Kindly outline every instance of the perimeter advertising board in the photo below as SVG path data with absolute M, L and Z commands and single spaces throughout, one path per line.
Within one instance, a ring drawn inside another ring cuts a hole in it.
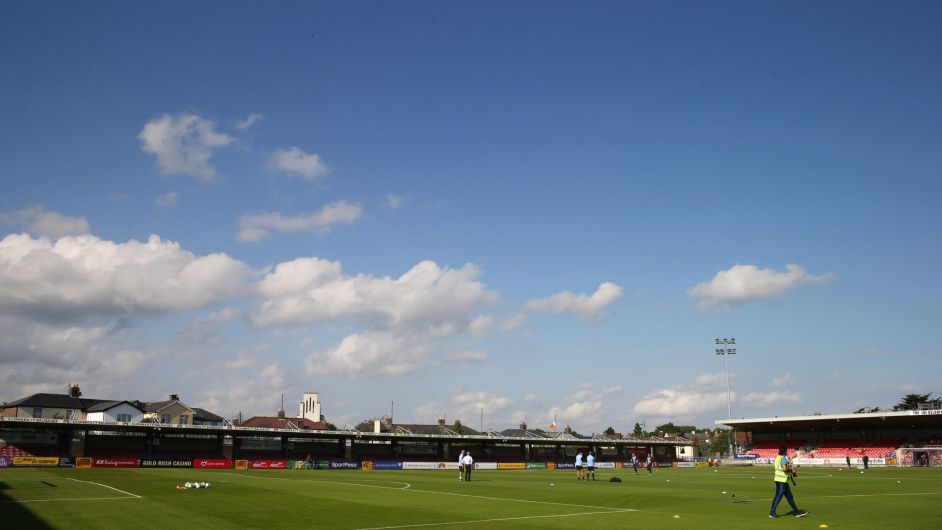
M 526 469 L 547 469 L 547 464 L 543 462 L 530 462 L 526 463 Z
M 249 469 L 287 469 L 287 460 L 251 460 L 248 465 Z
M 431 470 L 438 469 L 438 462 L 402 462 L 402 469 L 409 470 Z
M 481 462 L 479 463 L 475 463 L 474 466 L 475 469 L 488 470 L 494 470 L 498 469 L 498 464 L 495 462 Z
M 345 470 L 355 470 L 360 469 L 360 461 L 331 461 L 330 464 L 330 469 Z
M 102 457 L 94 457 L 92 460 L 92 467 L 99 467 L 124 468 L 134 468 L 139 467 L 140 461 L 138 458 L 117 457 L 116 458 Z
M 615 462 L 596 462 L 595 464 L 595 468 L 598 469 L 603 469 L 614 470 L 616 467 Z
M 13 466 L 29 466 L 33 467 L 38 466 L 58 466 L 59 462 L 59 457 L 31 457 L 17 456 L 13 458 Z
M 193 461 L 193 467 L 201 469 L 227 469 L 232 468 L 232 461 L 225 459 L 202 459 Z
M 145 468 L 189 468 L 193 467 L 193 460 L 167 459 L 141 459 L 140 463 L 140 467 Z
M 564 462 L 558 462 L 556 463 L 555 464 L 555 469 L 569 470 L 573 470 L 575 469 L 575 465 L 574 463 Z
M 502 470 L 522 470 L 527 468 L 526 463 L 519 462 L 521 463 L 497 463 L 497 469 Z
M 12 465 L 12 461 L 10 457 L 6 456 L 0 456 L 0 468 L 9 467 Z
M 373 469 L 378 470 L 403 470 L 403 462 L 393 461 L 373 461 Z

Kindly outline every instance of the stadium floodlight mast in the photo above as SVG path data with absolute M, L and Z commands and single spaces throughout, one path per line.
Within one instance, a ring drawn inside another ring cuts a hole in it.
M 736 354 L 736 347 L 731 348 L 728 346 L 735 346 L 736 342 L 735 338 L 716 338 L 714 343 L 718 346 L 726 346 L 715 348 L 715 354 L 724 356 L 726 374 L 727 392 L 728 420 L 731 420 L 731 396 L 729 375 L 728 362 L 729 355 L 733 355 Z M 732 430 L 730 430 L 729 441 L 729 447 L 730 457 L 733 457 L 733 451 Z

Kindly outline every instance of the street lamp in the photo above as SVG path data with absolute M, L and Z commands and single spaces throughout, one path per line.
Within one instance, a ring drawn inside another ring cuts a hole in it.
M 728 416 L 728 420 L 731 420 L 731 398 L 728 363 L 729 355 L 733 355 L 736 354 L 736 347 L 731 348 L 728 346 L 735 346 L 736 343 L 735 338 L 716 338 L 714 343 L 718 346 L 726 346 L 724 347 L 717 347 L 715 350 L 716 355 L 720 355 L 724 356 L 725 367 L 726 371 L 727 394 Z M 730 425 L 730 435 L 729 446 L 730 456 L 733 457 L 732 428 Z

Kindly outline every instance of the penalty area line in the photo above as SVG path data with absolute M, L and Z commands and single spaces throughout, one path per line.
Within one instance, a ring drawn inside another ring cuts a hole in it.
M 359 528 L 358 530 L 389 530 L 396 529 L 460 525 L 525 520 L 555 518 L 610 514 L 624 513 L 628 510 L 621 510 L 617 511 L 602 511 L 564 514 L 526 516 L 499 518 L 447 522 L 414 524 L 393 526 Z
M 89 481 L 85 481 L 72 478 L 67 478 L 69 480 L 81 483 L 91 484 L 99 486 L 110 489 L 117 492 L 121 493 L 133 498 L 143 498 L 140 496 L 132 493 L 104 484 Z

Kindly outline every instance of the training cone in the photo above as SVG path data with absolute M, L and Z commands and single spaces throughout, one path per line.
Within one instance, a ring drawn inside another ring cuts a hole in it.
M 675 518 L 680 518 L 680 515 L 676 515 L 676 514 L 672 517 Z
M 828 528 L 828 525 L 826 524 L 823 524 L 819 525 L 819 528 Z

